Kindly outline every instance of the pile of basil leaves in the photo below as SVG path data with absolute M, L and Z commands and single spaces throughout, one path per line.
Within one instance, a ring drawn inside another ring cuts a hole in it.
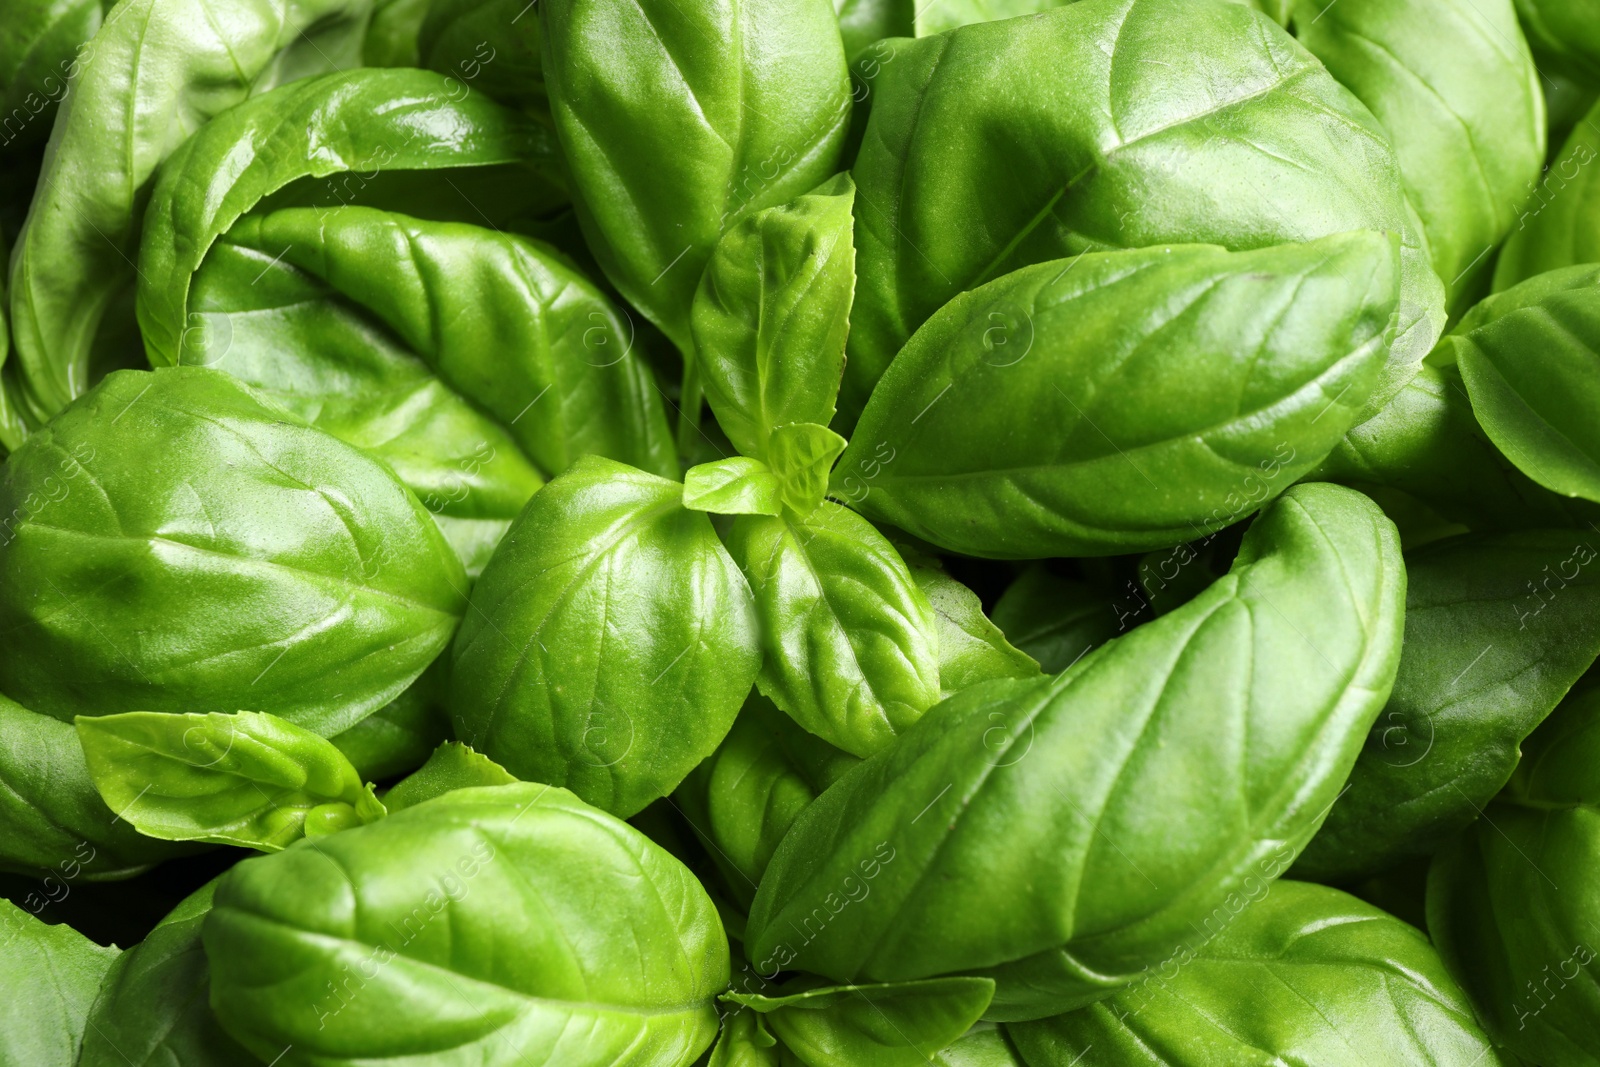
M 1600 276 L 1600 0 L 7 0 L 0 17 L 0 938 L 0 1067 L 1095 1067 L 1600 1067 Z

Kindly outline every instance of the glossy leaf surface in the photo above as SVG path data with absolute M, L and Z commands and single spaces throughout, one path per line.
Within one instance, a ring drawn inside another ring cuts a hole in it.
M 0 687 L 31 709 L 63 718 L 130 711 L 225 712 L 251 706 L 327 736 L 348 727 L 402 693 L 447 644 L 465 606 L 465 581 L 460 564 L 428 514 L 385 465 L 265 403 L 226 374 L 197 368 L 116 372 L 10 457 L 0 486 L 0 513 L 13 515 L 0 555 Z
M 73 1067 L 77 1060 L 87 1017 L 100 982 L 120 950 L 98 946 L 66 925 L 46 925 L 6 899 L 0 901 L 0 1012 L 0 1062 L 35 1067 Z
M 239 864 L 221 880 L 202 935 L 212 971 L 211 1003 L 224 1027 L 256 1055 L 269 1059 L 292 1045 L 283 1062 L 323 1066 L 456 1060 L 491 1066 L 539 1061 L 573 1067 L 671 1067 L 691 1061 L 714 1040 L 717 1020 L 714 998 L 728 983 L 727 939 L 711 902 L 686 868 L 631 827 L 555 787 L 528 783 L 457 791 L 397 813 L 377 823 Z M 349 967 L 360 985 L 330 987 Z
M 897 981 L 960 972 L 997 979 L 991 1019 L 1041 1018 L 1101 999 L 1189 943 L 1199 922 L 1249 882 L 1264 884 L 1283 872 L 1326 815 L 1387 695 L 1399 657 L 1404 581 L 1396 533 L 1373 504 L 1348 489 L 1298 486 L 1268 508 L 1249 531 L 1232 572 L 1188 604 L 1102 647 L 1057 678 L 979 685 L 937 705 L 889 749 L 852 771 L 802 814 L 770 863 L 751 911 L 745 945 L 756 969 L 801 968 L 842 982 Z
M 884 375 L 833 475 L 833 491 L 867 514 L 952 551 L 994 558 L 1117 554 L 1189 541 L 1246 518 L 1325 456 L 1354 422 L 1383 365 L 1397 282 L 1394 245 L 1380 234 L 1358 233 L 1240 254 L 1204 246 L 1147 249 L 1035 264 L 958 297 L 924 324 Z
M 1006 1028 L 1029 1067 L 1061 1067 L 1075 1060 L 1084 1067 L 1207 1067 L 1212 1064 L 1294 1064 L 1309 1067 L 1439 1067 L 1472 1064 L 1494 1067 L 1507 1064 L 1478 1026 L 1467 1000 L 1420 931 L 1342 892 L 1306 883 L 1285 881 L 1260 889 L 1238 913 L 1217 922 L 1205 944 L 1167 961 L 1144 981 L 1096 1005 L 1050 1019 Z
M 806 520 L 741 516 L 734 521 L 726 542 L 753 590 L 765 657 L 757 681 L 762 693 L 809 731 L 851 754 L 867 756 L 884 748 L 939 698 L 937 627 L 933 611 L 896 549 L 863 518 L 827 501 Z
M 1241 5 L 1170 0 L 1088 0 L 1026 18 L 983 23 L 893 46 L 874 82 L 871 118 L 856 166 L 858 283 L 842 409 L 857 412 L 895 354 L 925 320 L 955 296 L 1022 267 L 1085 252 L 1195 242 L 1249 250 L 1361 229 L 1404 234 L 1400 316 L 1387 370 L 1367 388 L 1373 411 L 1413 372 L 1443 327 L 1443 291 L 1404 199 L 1389 139 L 1369 111 L 1283 30 Z M 1358 410 L 1369 404 L 1367 394 L 1346 398 Z
M 538 493 L 511 528 L 473 592 L 469 613 L 455 640 L 451 708 L 457 736 L 522 779 L 562 785 L 609 811 L 629 816 L 672 789 L 722 741 L 755 677 L 760 654 L 749 588 L 704 514 L 683 508 L 681 485 L 596 457 L 586 457 Z

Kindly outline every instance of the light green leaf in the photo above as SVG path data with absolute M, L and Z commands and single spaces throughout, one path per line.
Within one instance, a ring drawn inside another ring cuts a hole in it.
M 847 445 L 846 440 L 825 426 L 814 423 L 790 423 L 775 428 L 767 441 L 768 461 L 780 484 L 783 503 L 792 517 L 802 520 L 811 515 L 821 503 L 827 491 L 829 476 L 835 461 Z
M 776 516 L 782 513 L 782 486 L 773 471 L 762 461 L 742 456 L 696 465 L 684 474 L 683 504 L 687 509 L 720 514 L 754 514 Z
M 999 628 L 984 614 L 978 595 L 947 573 L 935 561 L 908 559 L 912 575 L 928 600 L 936 616 L 941 697 L 947 697 L 974 684 L 998 678 L 1031 678 L 1040 675 L 1040 665 L 1029 655 L 1013 646 Z
M 47 925 L 9 900 L 0 897 L 0 1063 L 17 1067 L 74 1067 L 96 991 L 120 950 L 98 946 L 67 925 Z
M 855 283 L 852 208 L 855 190 L 848 175 L 841 174 L 794 201 L 755 213 L 725 234 L 717 244 L 696 292 L 691 320 L 707 398 L 714 414 L 733 444 L 744 454 L 774 462 L 767 440 L 774 428 L 790 422 L 827 424 L 834 414 Z
M 437 748 L 423 766 L 400 782 L 383 797 L 385 805 L 392 812 L 421 803 L 457 789 L 510 784 L 518 780 L 498 764 L 461 742 L 449 741 Z
M 166 840 L 206 840 L 276 852 L 303 836 L 315 836 L 374 821 L 387 813 L 369 785 L 363 786 L 353 766 L 329 740 L 275 716 L 255 712 L 195 714 L 136 713 L 78 718 L 76 724 L 94 782 L 110 807 L 144 834 Z

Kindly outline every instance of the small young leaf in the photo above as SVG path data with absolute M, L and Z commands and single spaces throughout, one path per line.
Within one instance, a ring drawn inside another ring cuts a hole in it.
M 848 175 L 841 174 L 794 201 L 751 215 L 720 238 L 695 294 L 691 321 L 709 405 L 732 443 L 746 455 L 767 459 L 768 438 L 776 426 L 792 422 L 826 423 L 832 418 L 844 364 L 844 350 L 855 283 L 852 207 L 856 191 Z
M 727 459 L 700 464 L 689 469 L 684 475 L 683 506 L 691 510 L 722 514 L 756 514 L 772 516 L 780 515 L 782 510 L 780 481 L 761 460 L 737 456 Z
M 204 840 L 277 852 L 302 836 L 326 834 L 379 819 L 387 812 L 342 753 L 328 740 L 275 716 L 256 712 L 193 714 L 138 712 L 98 717 L 79 716 L 75 721 L 93 781 L 108 805 L 143 834 L 165 840 Z
M 482 786 L 494 786 L 515 783 L 518 779 L 492 760 L 462 742 L 450 741 L 439 746 L 422 767 L 396 785 L 383 799 L 391 812 L 410 807 L 457 789 Z
M 775 428 L 768 439 L 768 461 L 779 482 L 783 503 L 794 517 L 804 519 L 817 509 L 826 494 L 829 475 L 836 460 L 848 443 L 845 439 L 825 426 L 814 423 L 791 423 Z

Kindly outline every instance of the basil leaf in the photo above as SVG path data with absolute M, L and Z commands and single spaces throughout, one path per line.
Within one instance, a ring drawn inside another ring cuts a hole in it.
M 1040 674 L 1040 666 L 1028 654 L 1015 648 L 997 626 L 985 616 L 978 596 L 937 565 L 913 561 L 909 570 L 934 611 L 936 621 L 941 699 L 977 683 L 1002 678 L 1034 678 Z
M 77 1062 L 87 1016 L 101 980 L 120 952 L 116 947 L 102 948 L 66 925 L 47 926 L 6 899 L 0 898 L 0 993 L 0 1062 L 37 1067 L 73 1067 Z
M 684 474 L 683 505 L 687 509 L 720 514 L 756 514 L 774 516 L 782 514 L 781 486 L 778 478 L 768 466 L 760 460 L 737 456 L 728 459 L 700 464 L 690 468 Z
M 870 46 L 886 38 L 915 36 L 915 4 L 910 0 L 833 0 L 847 57 L 853 65 L 861 53 Z M 858 95 L 857 102 L 858 107 L 864 102 Z
M 66 891 L 65 887 L 82 875 L 108 879 L 131 876 L 158 861 L 185 850 L 143 836 L 106 806 L 91 777 L 73 725 L 30 711 L 0 695 L 0 868 L 45 878 L 38 894 L 24 898 L 24 906 L 36 911 Z
M 227 374 L 182 366 L 153 372 L 117 371 L 12 454 L 0 480 L 0 514 L 14 516 L 0 541 L 0 689 L 31 709 L 61 718 L 133 711 L 233 713 L 243 707 L 270 713 L 327 736 L 347 729 L 403 692 L 448 643 L 465 607 L 462 567 L 426 511 L 385 465 L 263 401 Z
M 1038 264 L 961 295 L 927 321 L 883 376 L 835 472 L 832 490 L 868 515 L 952 551 L 992 558 L 1116 554 L 1191 541 L 1247 517 L 1322 459 L 1344 437 L 1381 372 L 1395 297 L 1395 245 L 1381 234 L 1357 233 L 1240 254 L 1209 247 L 1156 248 Z
M 220 882 L 202 935 L 211 967 L 211 1003 L 223 1027 L 265 1061 L 292 1044 L 296 1057 L 329 1065 L 429 1057 L 485 1062 L 519 1056 L 570 1067 L 602 1067 L 632 1058 L 644 1065 L 692 1063 L 716 1036 L 715 997 L 729 982 L 727 939 L 712 903 L 687 869 L 637 831 L 558 788 L 526 783 L 455 791 L 360 828 L 236 865 Z
M 424 42 L 422 61 L 415 64 L 453 76 L 499 101 L 548 120 L 549 107 L 543 80 L 538 9 L 528 7 L 528 0 L 437 0 L 426 6 L 419 39 Z
M 37 427 L 89 387 L 89 355 L 96 331 L 117 295 L 134 281 L 141 225 L 157 168 L 178 149 L 185 137 L 235 105 L 278 84 L 355 63 L 370 7 L 368 0 L 263 0 L 239 6 L 227 19 L 215 19 L 204 0 L 128 0 L 113 7 L 90 45 L 73 64 L 71 91 L 61 103 L 54 140 L 11 263 L 11 308 L 18 369 L 13 400 Z M 173 333 L 188 325 L 178 316 Z
M 496 786 L 516 783 L 517 779 L 491 760 L 460 742 L 451 741 L 439 746 L 422 767 L 399 783 L 383 797 L 385 805 L 391 813 L 458 789 L 480 786 Z
M 1117 598 L 1109 591 L 1054 573 L 1035 563 L 1015 579 L 995 605 L 993 620 L 1014 646 L 1036 660 L 1046 674 L 1059 674 L 1100 645 L 1124 632 L 1140 620 L 1133 617 L 1147 605 L 1143 598 Z
M 764 657 L 757 683 L 762 693 L 803 727 L 833 745 L 860 757 L 880 750 L 939 698 L 937 632 L 933 611 L 895 548 L 865 520 L 838 505 L 826 501 L 805 521 L 739 515 L 733 522 L 725 541 L 751 585 L 760 623 Z
M 722 1031 L 707 1063 L 707 1067 L 782 1067 L 782 1052 L 758 1015 L 748 1010 L 741 1009 L 728 1015 L 724 1021 Z
M 794 199 L 835 172 L 849 115 L 850 96 L 840 35 L 827 0 L 775 4 L 768 0 L 734 0 L 713 6 L 686 7 L 662 0 L 582 2 L 546 0 L 541 7 L 544 71 L 554 124 L 568 163 L 585 236 L 612 283 L 686 354 L 694 352 L 689 318 L 694 295 L 718 237 L 750 213 Z
M 276 852 L 303 836 L 373 821 L 387 813 L 368 785 L 364 788 L 353 766 L 329 740 L 274 716 L 250 712 L 185 715 L 139 712 L 77 719 L 77 729 L 94 782 L 109 807 L 145 835 L 165 840 L 206 840 Z
M 1339 891 L 1311 884 L 1285 881 L 1258 889 L 1194 937 L 1195 942 L 1137 984 L 1097 1004 L 1051 1019 L 1007 1026 L 1007 1032 L 1030 1067 L 1051 1067 L 1081 1058 L 1083 1062 L 1197 1067 L 1211 1063 L 1301 1063 L 1347 1067 L 1477 1064 L 1492 1067 L 1511 1064 L 1484 1035 L 1463 992 L 1450 977 L 1426 937 L 1416 929 Z
M 211 909 L 217 883 L 215 878 L 186 898 L 152 929 L 143 941 L 115 959 L 89 1012 L 79 1067 L 235 1067 L 254 1059 L 219 1027 L 209 1007 L 209 968 L 201 942 L 202 926 Z
M 447 739 L 449 731 L 448 715 L 444 705 L 448 693 L 447 656 L 435 660 L 414 684 L 389 704 L 364 718 L 357 724 L 329 739 L 347 758 L 364 781 L 383 780 L 412 770 L 424 763 L 435 748 Z
M 691 323 L 708 403 L 730 441 L 745 455 L 768 460 L 768 438 L 777 427 L 790 423 L 828 424 L 834 413 L 855 282 L 852 207 L 856 190 L 848 175 L 841 174 L 791 202 L 752 213 L 722 236 L 709 259 L 694 298 Z
M 1417 212 L 1435 270 L 1455 305 L 1481 291 L 1493 262 L 1491 253 L 1513 228 L 1528 187 L 1540 178 L 1546 155 L 1543 96 L 1538 71 L 1519 31 L 1510 0 L 1486 4 L 1471 0 L 1296 0 L 1293 28 L 1300 43 L 1365 104 L 1391 137 L 1407 199 Z
M 1486 807 L 1482 817 L 1439 852 L 1428 875 L 1427 926 L 1452 974 L 1465 987 L 1491 1036 L 1528 1062 L 1581 1064 L 1592 1055 L 1595 1020 L 1600 1017 L 1600 959 L 1594 933 L 1599 912 L 1594 892 L 1594 872 L 1600 863 L 1600 733 L 1600 703 L 1593 689 L 1571 695 L 1527 741 L 1523 766 L 1501 800 Z
M 1471 821 L 1508 780 L 1518 761 L 1519 745 L 1600 655 L 1600 541 L 1589 531 L 1531 531 L 1523 533 L 1455 538 L 1406 553 L 1408 579 L 1404 645 L 1391 699 L 1374 725 L 1344 793 L 1296 865 L 1296 876 L 1343 882 L 1383 870 L 1409 855 L 1427 855 Z
M 801 811 L 859 760 L 800 728 L 764 697 L 753 693 L 718 749 L 690 773 L 674 794 L 675 803 L 703 843 L 735 903 L 747 910 L 769 860 Z
M 371 17 L 362 46 L 362 65 L 373 67 L 421 67 L 419 36 L 430 7 L 430 0 L 373 0 Z
M 1564 269 L 1539 276 L 1484 301 L 1465 317 L 1443 344 L 1440 351 L 1454 357 L 1469 394 L 1476 417 L 1491 440 L 1525 475 L 1554 492 L 1600 502 L 1600 428 L 1594 416 L 1600 409 L 1600 268 L 1590 265 Z
M 1592 82 L 1600 81 L 1600 24 L 1596 20 L 1597 12 L 1593 0 L 1514 0 L 1523 28 L 1536 55 L 1545 64 Z
M 1399 659 L 1404 579 L 1395 530 L 1373 504 L 1350 490 L 1317 484 L 1297 487 L 1269 507 L 1250 529 L 1232 571 L 1196 600 L 1100 648 L 1058 678 L 985 683 L 938 704 L 890 748 L 850 772 L 802 813 L 769 864 L 750 913 L 745 945 L 757 972 L 799 968 L 841 982 L 894 982 L 960 972 L 998 981 L 989 1019 L 1018 1020 L 1047 1016 L 1098 1000 L 1168 958 L 1230 894 L 1280 875 L 1315 831 L 1355 761 L 1363 738 L 1384 703 Z
M 477 584 L 453 650 L 451 706 L 456 735 L 521 779 L 565 785 L 587 801 L 628 816 L 671 790 L 722 741 L 754 679 L 761 655 L 749 590 L 705 515 L 682 507 L 683 486 L 591 455 L 540 490 L 513 525 Z
M 792 518 L 803 520 L 812 514 L 822 502 L 827 491 L 829 476 L 836 460 L 846 447 L 846 440 L 823 425 L 812 423 L 790 423 L 775 428 L 767 441 L 768 460 L 779 481 L 784 506 Z
M 1489 440 L 1475 418 L 1468 393 L 1456 366 L 1429 363 L 1375 417 L 1353 428 L 1332 453 L 1305 479 L 1339 482 L 1374 496 L 1401 497 L 1417 501 L 1445 519 L 1475 530 L 1490 531 L 1575 525 L 1600 516 L 1586 501 L 1572 501 L 1552 493 L 1521 473 Z M 1442 353 L 1453 343 L 1447 338 Z
M 193 277 L 215 241 L 264 198 L 304 177 L 513 165 L 521 171 L 525 198 L 555 198 L 541 174 L 553 167 L 553 147 L 541 127 L 440 75 L 410 69 L 363 69 L 306 80 L 253 99 L 209 123 L 176 152 L 164 168 L 151 196 L 139 258 L 139 323 L 152 364 L 205 363 L 220 356 L 217 340 L 191 328 L 189 297 Z M 343 203 L 344 189 L 329 186 L 324 199 Z M 225 163 L 248 149 L 249 162 L 240 168 Z
M 841 411 L 858 413 L 895 355 L 925 321 L 956 296 L 1023 267 L 1091 251 L 1205 242 L 1240 251 L 1363 229 L 1402 235 L 1399 318 L 1386 333 L 1387 367 L 1342 400 L 1353 409 L 1375 412 L 1412 374 L 1444 326 L 1443 285 L 1431 269 L 1424 239 L 1404 199 L 1390 138 L 1362 104 L 1288 35 L 1242 5 L 1181 0 L 1087 0 L 1023 19 L 1006 19 L 885 46 L 872 87 L 872 112 L 856 166 L 858 282 Z M 990 359 L 1012 363 L 1016 356 L 996 352 Z
M 850 1067 L 867 1062 L 884 1067 L 912 1067 L 929 1063 L 940 1051 L 964 1034 L 981 1016 L 993 994 L 994 983 L 988 979 L 956 977 L 903 983 L 809 988 L 791 994 L 787 985 L 779 996 L 727 993 L 723 999 L 762 1014 L 773 1033 L 806 1067 Z M 802 979 L 801 986 L 816 984 Z

